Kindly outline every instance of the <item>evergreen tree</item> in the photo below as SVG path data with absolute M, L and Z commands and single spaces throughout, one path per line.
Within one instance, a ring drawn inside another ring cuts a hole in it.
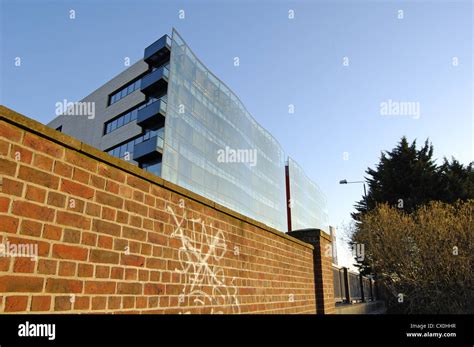
M 351 215 L 356 222 L 355 232 L 351 239 L 353 244 L 357 238 L 357 232 L 363 226 L 359 224 L 362 216 L 382 204 L 387 204 L 398 209 L 403 213 L 411 214 L 421 206 L 427 204 L 431 201 L 439 201 L 452 204 L 459 200 L 474 199 L 474 175 L 473 162 L 465 167 L 454 158 L 449 162 L 445 157 L 442 165 L 437 166 L 433 158 L 433 145 L 426 140 L 423 146 L 418 150 L 416 146 L 416 140 L 409 144 L 405 136 L 400 141 L 393 150 L 382 152 L 380 160 L 375 169 L 368 168 L 366 172 L 370 176 L 366 178 L 368 185 L 367 197 L 363 197 L 355 206 L 357 211 Z M 371 269 L 368 264 L 372 261 L 369 253 L 365 260 L 357 265 L 363 274 L 371 273 Z

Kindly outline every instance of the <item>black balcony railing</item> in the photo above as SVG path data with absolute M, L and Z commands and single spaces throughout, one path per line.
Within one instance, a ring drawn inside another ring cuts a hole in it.
M 158 99 L 158 100 L 147 106 L 139 110 L 137 116 L 137 125 L 146 128 L 153 128 L 157 129 L 164 126 L 167 104 L 163 99 Z
M 144 54 L 144 61 L 153 66 L 157 66 L 161 65 L 169 59 L 171 47 L 171 40 L 168 35 L 164 35 L 159 39 L 145 49 Z
M 162 156 L 163 147 L 164 143 L 163 142 L 163 138 L 157 135 L 155 135 L 149 139 L 135 145 L 134 149 L 133 160 L 137 161 L 137 162 L 141 163 L 152 160 L 158 158 Z
M 141 91 L 146 95 L 162 94 L 166 94 L 167 86 L 169 75 L 169 71 L 166 66 L 162 66 L 146 75 L 142 78 L 141 83 Z

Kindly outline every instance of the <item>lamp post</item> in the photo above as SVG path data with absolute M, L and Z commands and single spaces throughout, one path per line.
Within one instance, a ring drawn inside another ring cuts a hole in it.
M 363 184 L 364 192 L 364 196 L 366 204 L 366 209 L 368 212 L 368 201 L 366 187 L 365 181 L 348 181 L 345 179 L 339 181 L 339 184 L 348 184 L 361 183 Z

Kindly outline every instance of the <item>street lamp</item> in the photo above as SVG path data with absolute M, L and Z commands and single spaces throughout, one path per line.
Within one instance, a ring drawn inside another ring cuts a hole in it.
M 364 188 L 364 194 L 366 205 L 366 209 L 368 212 L 368 202 L 366 188 L 365 181 L 348 181 L 345 179 L 339 181 L 339 184 L 349 184 L 358 183 L 362 183 Z

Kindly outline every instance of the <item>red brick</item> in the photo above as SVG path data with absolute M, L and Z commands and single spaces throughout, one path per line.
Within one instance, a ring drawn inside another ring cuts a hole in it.
M 141 228 L 142 226 L 142 218 L 140 216 L 134 215 L 130 215 L 130 223 L 129 223 L 131 227 L 137 228 Z
M 130 266 L 143 267 L 145 262 L 145 258 L 141 256 L 131 255 L 122 254 L 121 257 L 121 264 L 124 265 Z
M 14 176 L 16 171 L 17 163 L 13 161 L 2 158 L 0 158 L 0 174 L 11 176 Z
M 170 218 L 170 217 L 169 213 L 157 209 L 151 208 L 149 210 L 149 217 L 165 223 L 169 222 Z
M 54 173 L 64 177 L 71 178 L 72 176 L 73 167 L 67 164 L 60 161 L 55 161 L 54 166 Z
M 91 225 L 91 219 L 80 214 L 71 213 L 69 212 L 57 211 L 56 223 L 60 224 L 70 226 L 86 230 L 89 230 Z
M 122 282 L 117 284 L 117 294 L 132 294 L 137 295 L 142 294 L 142 284 L 137 282 L 132 283 L 128 282 Z
M 49 311 L 51 304 L 51 297 L 49 296 L 34 296 L 32 297 L 31 306 L 31 311 Z
M 77 310 L 89 310 L 90 306 L 90 299 L 89 297 L 79 296 L 81 297 L 76 297 L 74 303 L 74 309 Z
M 97 217 L 100 216 L 101 206 L 99 205 L 94 203 L 88 202 L 86 208 L 86 214 Z
M 53 247 L 53 257 L 64 259 L 78 260 L 87 261 L 88 249 L 80 247 L 59 244 L 55 244 Z
M 111 272 L 111 278 L 114 279 L 123 279 L 124 277 L 124 268 L 120 267 L 112 267 Z
M 146 239 L 146 232 L 140 229 L 135 228 L 131 228 L 123 226 L 122 236 L 123 238 L 132 239 L 140 241 L 145 241 Z
M 0 156 L 7 156 L 9 151 L 10 146 L 9 142 L 3 141 L 5 140 L 0 140 Z
M 112 249 L 113 245 L 113 238 L 108 236 L 103 235 L 99 235 L 98 240 L 98 247 L 101 248 Z
M 64 150 L 62 147 L 47 140 L 38 136 L 34 135 L 30 133 L 26 133 L 23 140 L 23 144 L 26 146 L 54 157 L 58 158 L 62 157 Z
M 102 219 L 110 220 L 111 221 L 115 221 L 115 217 L 116 213 L 114 209 L 104 206 L 102 208 Z
M 95 175 L 91 175 L 90 180 L 91 185 L 95 187 L 100 189 L 104 189 L 106 181 L 104 178 Z
M 147 258 L 146 263 L 146 267 L 149 268 L 162 269 L 166 269 L 166 260 L 155 258 Z
M 32 168 L 28 167 L 22 165 L 20 168 L 18 178 L 25 181 L 37 184 L 38 185 L 53 189 L 57 189 L 59 185 L 59 178 L 49 173 Z
M 77 265 L 73 262 L 60 262 L 58 275 L 61 276 L 75 276 L 76 266 Z
M 27 188 L 25 198 L 28 200 L 38 202 L 40 203 L 44 203 L 46 195 L 46 190 L 37 187 L 31 186 L 27 186 Z
M 7 123 L 2 120 L 1 122 L 0 120 L 0 136 L 6 138 L 8 141 L 19 142 L 21 139 L 23 133 L 24 132 L 19 129 Z
M 38 263 L 38 273 L 42 274 L 46 274 L 55 275 L 56 273 L 57 265 L 57 261 L 53 260 L 44 259 L 40 259 Z
M 41 292 L 43 288 L 43 279 L 38 277 L 30 276 L 14 276 L 6 275 L 4 276 L 0 276 L 0 293 L 9 292 L 28 292 L 26 293 L 35 292 Z
M 144 198 L 145 194 L 143 192 L 136 190 L 134 190 L 133 193 L 133 200 L 137 201 L 138 202 L 142 203 L 144 202 Z
M 42 224 L 34 221 L 28 220 L 23 220 L 21 224 L 20 230 L 20 234 L 25 235 L 39 237 L 41 236 L 42 226 Z
M 54 160 L 44 155 L 38 154 L 40 153 L 35 153 L 34 155 L 33 166 L 34 166 L 39 169 L 47 171 L 52 171 Z
M 101 263 L 118 264 L 119 260 L 119 253 L 108 251 L 95 249 L 91 249 L 89 261 L 97 263 Z
M 93 275 L 93 265 L 88 264 L 84 264 L 80 263 L 82 264 L 78 264 L 78 277 L 92 277 Z
M 2 257 L 4 256 L 0 257 L 0 271 L 7 272 L 8 272 L 10 265 L 10 263 L 11 257 Z
M 66 151 L 65 157 L 65 161 L 75 166 L 77 166 L 91 172 L 96 172 L 97 170 L 97 161 L 92 159 L 88 157 L 83 154 L 71 151 Z
M 138 273 L 137 269 L 133 269 L 127 268 L 125 270 L 125 280 L 137 280 L 138 278 Z
M 16 215 L 44 221 L 53 221 L 54 217 L 54 210 L 50 208 L 28 202 L 24 201 L 13 201 L 12 213 Z
M 100 163 L 98 169 L 98 174 L 103 177 L 110 178 L 116 181 L 123 183 L 125 182 L 125 177 L 126 177 L 125 173 L 121 171 L 111 167 L 106 164 Z
M 82 237 L 81 244 L 85 245 L 94 246 L 96 245 L 97 239 L 97 234 L 89 232 L 82 232 Z
M 104 310 L 106 307 L 107 302 L 107 298 L 105 297 L 94 297 L 92 300 L 92 310 Z
M 161 284 L 151 283 L 146 283 L 144 289 L 144 295 L 162 295 L 165 291 L 165 285 Z
M 106 266 L 97 265 L 96 267 L 95 276 L 97 278 L 109 278 L 110 276 L 110 267 Z
M 59 227 L 47 224 L 45 224 L 44 227 L 43 231 L 43 235 L 42 237 L 47 239 L 54 240 L 59 240 L 61 237 L 62 233 L 62 229 Z
M 28 250 L 35 249 L 37 248 L 38 254 L 38 256 L 43 257 L 48 256 L 49 254 L 49 250 L 50 246 L 49 243 L 41 241 L 35 240 L 26 239 L 17 237 L 9 237 L 8 241 L 9 241 L 10 244 L 14 244 L 18 246 L 17 247 L 25 249 L 27 246 Z
M 138 214 L 143 216 L 147 216 L 148 211 L 148 207 L 142 204 L 129 200 L 128 200 L 126 201 L 125 202 L 125 210 L 130 212 Z
M 137 297 L 136 302 L 136 308 L 146 308 L 147 306 L 147 298 L 145 297 Z
M 8 296 L 7 298 L 6 296 L 5 307 L 5 312 L 18 312 L 25 311 L 27 310 L 28 296 Z
M 135 306 L 135 297 L 131 296 L 127 296 L 123 298 L 123 308 L 125 309 L 130 308 L 134 308 Z
M 150 219 L 146 218 L 144 218 L 143 221 L 143 228 L 150 230 L 154 230 L 154 221 Z
M 15 259 L 13 271 L 15 273 L 33 273 L 36 265 L 36 263 L 33 258 L 25 257 L 17 257 Z
M 24 184 L 22 182 L 12 179 L 5 177 L 2 179 L 1 186 L 1 192 L 5 194 L 17 196 L 22 196 Z
M 94 219 L 93 222 L 92 227 L 92 231 L 97 231 L 95 232 L 103 233 L 115 236 L 120 236 L 120 229 L 121 229 L 120 225 L 113 223 L 97 219 Z
M 132 198 L 133 194 L 133 190 L 131 187 L 124 185 L 120 185 L 119 188 L 119 195 L 125 198 L 130 199 Z
M 12 233 L 16 233 L 18 229 L 19 221 L 19 219 L 14 217 L 3 215 L 1 215 L 0 232 Z
M 127 224 L 128 222 L 129 214 L 126 214 L 128 213 L 122 211 L 118 211 L 116 221 L 119 223 Z
M 73 297 L 69 295 L 70 296 L 59 296 L 55 297 L 54 311 L 67 311 L 71 310 L 72 306 L 72 301 Z
M 87 171 L 74 167 L 72 179 L 75 181 L 86 184 L 86 185 L 89 183 L 90 175 Z
M 105 190 L 111 193 L 115 194 L 119 194 L 119 185 L 115 182 L 111 180 L 107 180 L 106 185 L 106 186 Z
M 68 180 L 62 179 L 61 182 L 61 186 L 60 190 L 69 194 L 81 197 L 86 199 L 90 199 L 93 198 L 94 194 L 94 190 L 91 188 L 85 185 L 81 184 Z
M 108 309 L 111 310 L 120 309 L 121 303 L 121 297 L 109 297 L 108 300 Z
M 80 230 L 70 229 L 65 229 L 63 235 L 63 242 L 68 243 L 74 243 L 76 244 L 80 242 L 81 234 Z
M 149 271 L 145 270 L 139 270 L 139 281 L 148 281 L 149 279 Z
M 81 281 L 75 280 L 66 279 L 62 279 L 48 278 L 46 285 L 46 292 L 51 293 L 78 293 L 82 292 L 83 284 Z
M 25 148 L 21 147 L 17 145 L 12 145 L 12 150 L 10 156 L 13 160 L 28 164 L 30 164 L 32 159 L 33 153 L 29 150 Z
M 147 237 L 147 241 L 151 243 L 162 245 L 166 245 L 169 238 L 161 234 L 154 232 L 148 232 Z
M 59 193 L 51 191 L 48 194 L 48 200 L 47 198 L 48 205 L 56 206 L 57 207 L 63 208 L 65 207 L 66 199 L 66 195 Z
M 84 293 L 89 294 L 115 294 L 116 284 L 115 282 L 103 281 L 85 281 Z
M 103 192 L 97 190 L 96 195 L 96 201 L 97 203 L 106 205 L 111 206 L 117 208 L 122 208 L 123 204 L 123 199 L 117 196 Z
M 132 187 L 136 188 L 143 191 L 147 193 L 149 192 L 150 185 L 151 184 L 146 181 L 142 179 L 132 175 L 127 175 L 127 184 Z
M 10 199 L 7 197 L 0 197 L 0 213 L 3 212 L 7 212 L 9 208 L 10 204 Z

